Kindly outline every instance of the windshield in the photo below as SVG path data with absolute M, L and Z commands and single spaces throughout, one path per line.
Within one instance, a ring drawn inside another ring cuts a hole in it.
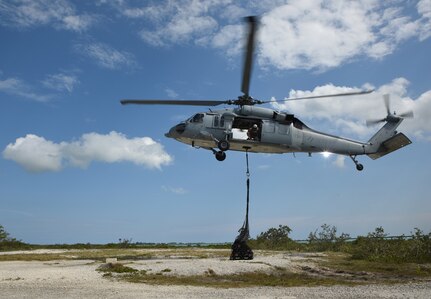
M 198 113 L 196 114 L 187 121 L 194 123 L 198 123 L 203 122 L 204 114 L 202 113 Z

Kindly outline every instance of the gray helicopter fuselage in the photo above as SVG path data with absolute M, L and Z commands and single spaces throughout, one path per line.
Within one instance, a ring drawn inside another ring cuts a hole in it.
M 369 144 L 355 141 L 319 132 L 311 129 L 291 114 L 277 112 L 271 109 L 251 106 L 244 106 L 237 108 L 197 113 L 187 120 L 170 129 L 166 136 L 198 148 L 211 149 L 217 147 L 217 140 L 227 140 L 230 145 L 229 150 L 269 153 L 280 153 L 303 152 L 309 153 L 326 152 L 348 155 L 358 155 L 367 153 L 366 149 Z M 254 125 L 258 126 L 258 137 L 250 138 L 246 132 Z
M 261 101 L 250 97 L 250 82 L 253 59 L 255 38 L 258 25 L 258 18 L 252 16 L 247 18 L 248 30 L 241 89 L 242 94 L 235 99 L 227 100 L 194 100 L 124 99 L 120 102 L 124 104 L 200 106 L 212 107 L 220 105 L 236 105 L 237 108 L 197 113 L 187 120 L 171 128 L 165 136 L 195 147 L 210 150 L 218 161 L 224 161 L 228 150 L 264 153 L 284 153 L 303 152 L 307 153 L 326 152 L 350 156 L 359 171 L 363 170 L 363 165 L 356 160 L 356 156 L 366 154 L 372 159 L 377 159 L 405 146 L 412 142 L 403 134 L 396 131 L 396 129 L 406 117 L 413 117 L 413 112 L 409 112 L 398 115 L 390 113 L 389 100 L 389 95 L 383 95 L 388 115 L 382 119 L 370 121 L 370 124 L 386 122 L 382 128 L 367 142 L 360 142 L 316 131 L 308 127 L 292 114 L 275 111 L 268 108 L 258 107 L 254 105 L 269 104 L 271 101 Z M 283 99 L 283 101 L 323 98 L 369 94 L 374 90 L 366 90 L 364 91 L 353 91 L 341 93 L 309 96 Z

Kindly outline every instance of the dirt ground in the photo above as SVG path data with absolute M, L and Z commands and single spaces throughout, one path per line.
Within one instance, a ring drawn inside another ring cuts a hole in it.
M 79 259 L 69 259 L 64 259 L 44 261 L 0 261 L 0 298 L 205 298 L 335 298 L 431 298 L 431 281 L 390 284 L 371 284 L 356 286 L 306 287 L 292 287 L 288 288 L 280 287 L 217 288 L 206 287 L 150 285 L 142 283 L 131 283 L 110 278 L 103 277 L 103 273 L 96 270 L 103 262 L 99 260 Z M 313 259 L 318 259 L 319 255 L 276 253 L 257 253 L 255 259 L 251 261 L 231 261 L 225 256 L 208 256 L 201 258 L 168 254 L 162 250 L 160 254 L 149 259 L 122 261 L 127 266 L 150 273 L 159 273 L 168 268 L 170 270 L 163 275 L 203 275 L 210 269 L 218 274 L 230 274 L 259 271 L 268 272 L 277 267 L 283 267 L 294 273 L 306 271 L 318 273 Z M 45 254 L 63 252 L 62 251 L 31 251 L 32 254 Z

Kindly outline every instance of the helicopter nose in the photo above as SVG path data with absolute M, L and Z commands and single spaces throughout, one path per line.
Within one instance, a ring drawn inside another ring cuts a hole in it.
M 175 127 L 173 127 L 168 131 L 170 132 L 165 133 L 165 136 L 168 138 L 176 138 L 174 137 Z
M 171 138 L 178 138 L 185 130 L 186 125 L 185 123 L 181 123 L 171 128 L 168 133 L 165 134 L 166 137 Z

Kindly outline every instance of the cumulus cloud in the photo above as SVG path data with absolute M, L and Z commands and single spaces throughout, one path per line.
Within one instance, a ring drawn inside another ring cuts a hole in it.
M 231 57 L 240 53 L 241 53 L 243 44 L 242 43 L 244 37 L 245 31 L 244 26 L 240 25 L 227 25 L 222 28 L 215 34 L 209 42 L 213 47 L 220 49 L 224 49 L 229 57 Z
M 135 67 L 136 63 L 134 55 L 125 51 L 120 51 L 106 44 L 102 43 L 94 42 L 96 43 L 81 44 L 76 44 L 75 48 L 79 53 L 87 56 L 95 60 L 96 64 L 104 68 L 113 70 L 128 67 Z
M 249 1 L 241 2 L 231 0 L 217 1 L 212 0 L 196 1 L 192 0 L 172 1 L 167 0 L 134 7 L 127 1 L 118 1 L 113 4 L 123 16 L 130 18 L 140 18 L 146 21 L 146 27 L 140 31 L 141 38 L 147 43 L 154 46 L 167 46 L 180 43 L 190 43 L 222 50 L 229 56 L 238 55 L 244 44 L 244 25 L 240 16 L 253 15 L 261 15 L 260 38 L 257 48 L 258 63 L 264 67 L 269 66 L 281 69 L 310 69 L 323 71 L 362 57 L 380 59 L 392 53 L 398 45 L 413 37 L 423 41 L 431 36 L 431 0 L 420 0 L 415 7 L 417 14 L 412 14 L 409 6 L 401 1 L 360 0 L 356 1 L 320 0 Z
M 95 161 L 108 163 L 125 162 L 131 162 L 135 164 L 144 166 L 151 169 L 159 169 L 164 165 L 169 165 L 172 161 L 172 157 L 164 150 L 163 146 L 152 139 L 148 137 L 134 138 L 130 139 L 118 132 L 113 131 L 108 134 L 104 135 L 96 133 L 89 133 L 82 135 L 78 141 L 56 143 L 39 136 L 31 134 L 18 138 L 14 143 L 10 143 L 3 151 L 3 158 L 14 161 L 30 172 L 60 171 L 67 166 L 84 168 L 88 167 L 91 162 Z
M 24 167 L 27 171 L 31 172 L 54 171 L 59 171 L 62 167 L 62 163 L 61 150 L 59 145 L 35 135 L 29 134 L 25 136 L 17 139 L 14 144 L 9 144 L 3 152 L 3 157 L 6 159 L 12 160 Z
M 414 118 L 405 120 L 400 126 L 400 130 L 411 136 L 424 139 L 431 140 L 431 120 L 429 116 L 431 113 L 431 90 L 425 92 L 415 99 L 410 97 L 408 91 L 409 81 L 405 78 L 400 77 L 395 79 L 388 83 L 375 88 L 375 92 L 367 95 L 304 100 L 300 101 L 276 102 L 272 102 L 272 106 L 276 109 L 281 110 L 287 110 L 296 114 L 299 118 L 310 121 L 312 123 L 316 123 L 315 128 L 320 129 L 333 130 L 334 133 L 339 132 L 349 136 L 353 135 L 362 138 L 369 137 L 377 129 L 374 127 L 369 128 L 365 124 L 366 119 L 378 119 L 386 117 L 386 109 L 384 105 L 383 98 L 383 94 L 390 94 L 391 98 L 391 112 L 395 111 L 399 114 L 412 110 L 414 113 Z M 337 86 L 330 84 L 315 87 L 313 90 L 290 90 L 288 98 L 360 91 L 358 90 L 374 87 L 369 84 L 365 84 L 361 87 Z
M 0 24 L 22 28 L 26 28 L 43 25 L 52 25 L 57 28 L 73 31 L 84 31 L 94 23 L 96 19 L 96 17 L 86 14 L 77 14 L 75 7 L 68 0 L 58 0 L 54 1 L 46 0 L 20 0 L 16 1 L 0 1 Z
M 377 59 L 392 53 L 398 44 L 410 38 L 416 37 L 423 39 L 426 35 L 419 29 L 426 23 L 425 12 L 416 21 L 407 15 L 400 3 L 396 2 L 387 3 L 379 1 L 368 0 L 358 1 L 312 1 L 294 0 L 268 12 L 262 17 L 260 63 L 264 65 L 272 65 L 280 69 L 316 69 L 323 70 L 334 67 L 358 57 L 362 55 Z

